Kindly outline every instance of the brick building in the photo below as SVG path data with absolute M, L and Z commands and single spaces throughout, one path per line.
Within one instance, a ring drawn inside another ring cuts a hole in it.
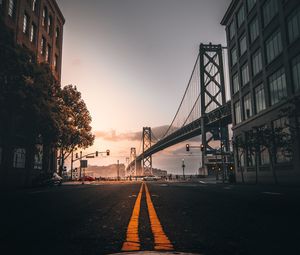
M 56 78 L 60 81 L 61 75 L 62 45 L 63 33 L 63 28 L 65 20 L 55 0 L 0 0 L 1 11 L 7 26 L 13 30 L 16 43 L 32 51 L 35 55 L 39 63 L 44 62 L 48 62 Z
M 285 116 L 280 116 L 280 110 L 286 107 L 289 99 L 300 96 L 300 0 L 233 0 L 230 5 L 221 23 L 226 28 L 230 77 L 233 119 L 233 130 L 234 138 L 241 137 L 246 137 L 248 132 L 258 127 L 268 126 L 272 128 L 281 127 L 285 129 L 292 122 L 299 125 L 299 119 L 291 119 Z M 257 161 L 255 155 L 251 149 L 244 150 L 236 150 L 236 172 L 237 180 L 241 181 L 241 171 L 242 169 L 246 183 L 255 181 L 257 168 L 258 164 L 258 182 L 273 182 L 273 177 L 270 168 L 270 157 L 267 149 L 261 146 Z M 275 154 L 275 170 L 279 183 L 286 182 L 300 181 L 299 136 L 293 146 L 293 158 L 288 157 L 279 149 Z
M 64 18 L 55 0 L 0 0 L 0 13 L 5 24 L 13 33 L 14 42 L 31 51 L 36 59 L 37 63 L 48 63 L 55 77 L 60 83 L 61 77 L 62 49 Z M 53 148 L 45 148 L 41 145 L 37 145 L 37 155 L 34 156 L 34 171 L 26 169 L 26 161 L 27 153 L 25 147 L 14 142 L 11 162 L 8 169 L 1 166 L 3 162 L 3 153 L 0 142 L 0 176 L 5 186 L 12 183 L 16 186 L 21 186 L 28 185 L 32 178 L 28 178 L 28 172 L 32 175 L 39 175 L 41 171 L 50 172 L 56 170 L 56 150 Z M 44 164 L 44 158 L 46 154 L 48 165 Z

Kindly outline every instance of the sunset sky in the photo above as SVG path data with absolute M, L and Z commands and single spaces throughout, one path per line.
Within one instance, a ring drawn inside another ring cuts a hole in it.
M 62 78 L 62 85 L 73 84 L 77 86 L 83 97 L 92 116 L 92 125 L 96 138 L 94 146 L 86 152 L 111 150 L 111 156 L 88 160 L 91 165 L 104 165 L 114 163 L 118 160 L 125 163 L 125 157 L 129 157 L 130 147 L 137 147 L 137 152 L 141 151 L 141 131 L 144 126 L 150 126 L 155 131 L 159 131 L 159 127 L 169 125 L 178 107 L 189 79 L 198 51 L 200 43 L 212 43 L 225 45 L 225 31 L 220 22 L 231 0 L 85 0 L 57 0 L 66 20 L 64 31 Z M 181 159 L 185 159 L 187 173 L 195 173 L 199 166 L 200 159 L 198 150 L 187 156 L 183 142 L 153 156 L 153 167 L 161 168 L 176 174 L 181 172 Z M 195 144 L 199 145 L 200 140 L 196 138 Z

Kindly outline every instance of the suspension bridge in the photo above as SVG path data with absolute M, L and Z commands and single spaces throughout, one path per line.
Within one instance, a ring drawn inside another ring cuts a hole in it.
M 156 139 L 150 127 L 144 127 L 142 134 L 142 153 L 136 156 L 136 148 L 131 148 L 130 153 L 130 160 L 126 170 L 127 176 L 146 175 L 152 175 L 152 155 L 171 146 L 197 136 L 201 135 L 202 149 L 201 157 L 202 167 L 205 167 L 205 159 L 207 155 L 214 154 L 218 151 L 210 145 L 212 141 L 219 140 L 221 145 L 220 150 L 228 151 L 229 147 L 228 130 L 228 125 L 232 122 L 231 105 L 231 101 L 226 101 L 223 56 L 224 50 L 221 45 L 205 44 L 200 44 L 199 51 L 188 84 L 176 113 L 170 125 L 162 137 Z

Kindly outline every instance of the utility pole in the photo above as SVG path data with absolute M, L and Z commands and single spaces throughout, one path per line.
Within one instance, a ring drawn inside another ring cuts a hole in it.
M 119 176 L 119 160 L 117 160 L 117 178 L 118 182 L 120 177 Z
M 70 177 L 71 181 L 73 177 L 73 151 L 72 149 L 71 158 L 71 179 Z
M 81 178 L 82 174 L 82 168 L 80 163 L 80 171 L 79 180 Z M 82 157 L 82 151 L 80 151 L 80 160 Z
M 183 179 L 185 179 L 185 175 L 184 171 L 185 167 L 184 159 L 182 159 L 182 163 L 183 175 Z

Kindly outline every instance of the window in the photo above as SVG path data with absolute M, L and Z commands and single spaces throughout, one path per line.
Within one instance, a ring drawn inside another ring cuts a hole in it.
M 240 167 L 244 167 L 245 165 L 245 154 L 244 149 L 240 148 L 238 148 L 238 166 Z M 240 171 L 240 168 L 238 168 L 238 171 Z
M 59 47 L 60 33 L 60 31 L 58 27 L 57 26 L 55 35 L 56 41 L 56 46 Z
M 244 110 L 244 116 L 245 120 L 251 117 L 252 115 L 252 109 L 251 96 L 249 92 L 248 94 L 244 96 L 243 100 Z
M 46 62 L 50 63 L 50 59 L 51 49 L 50 45 L 47 45 L 46 49 L 45 60 Z
M 51 35 L 52 29 L 52 16 L 50 15 L 48 19 L 47 28 L 47 32 L 50 36 Z
M 232 81 L 233 83 L 233 94 L 234 94 L 239 91 L 239 86 L 238 73 L 236 73 L 233 77 Z
M 246 85 L 249 81 L 249 70 L 247 62 L 242 68 L 242 86 Z
M 250 40 L 252 44 L 258 37 L 259 35 L 259 26 L 258 19 L 256 16 L 252 21 L 249 26 L 250 36 Z
M 34 42 L 33 43 L 36 41 L 36 37 L 37 29 L 36 25 L 32 23 L 31 28 L 30 38 L 30 42 Z
M 299 8 L 296 12 L 292 12 L 294 13 L 288 18 L 288 31 L 289 41 L 290 43 L 294 42 L 298 37 L 299 39 L 300 33 L 300 10 Z
M 268 165 L 270 163 L 270 159 L 268 149 L 264 146 L 260 146 L 260 165 Z
M 255 148 L 249 145 L 247 145 L 246 153 L 247 159 L 247 166 L 250 167 L 254 167 L 256 162 L 255 161 Z M 251 140 L 253 136 L 253 132 L 249 131 L 250 132 L 246 132 L 246 141 Z M 246 169 L 249 171 L 253 170 L 255 169 Z
M 241 26 L 245 19 L 245 12 L 243 4 L 239 10 L 238 9 L 237 18 L 237 22 L 238 28 Z
M 250 12 L 255 5 L 256 4 L 256 0 L 247 0 L 248 13 L 249 12 Z
M 265 98 L 264 88 L 263 84 L 260 84 L 260 85 L 256 87 L 254 91 L 255 91 L 255 107 L 256 113 L 258 113 L 265 109 L 266 109 L 266 105 Z
M 46 51 L 46 40 L 43 36 L 41 42 L 41 52 L 40 50 L 41 55 L 45 55 Z
M 42 25 L 45 26 L 46 26 L 47 22 L 48 11 L 46 7 L 44 7 L 42 15 Z
M 252 59 L 252 66 L 253 76 L 257 75 L 261 70 L 262 72 L 262 60 L 261 51 L 260 49 L 258 50 L 253 54 Z
M 13 167 L 16 168 L 25 168 L 26 151 L 24 148 L 15 148 L 13 152 Z
M 288 97 L 287 96 L 286 83 L 286 79 L 285 75 L 284 68 L 281 68 L 269 77 L 269 85 L 270 93 L 271 105 L 273 105 L 277 103 L 284 98 Z
M 229 36 L 230 40 L 232 40 L 235 34 L 235 25 L 234 21 L 232 21 L 229 27 Z
M 282 51 L 282 44 L 281 35 L 280 31 L 276 31 L 276 32 L 272 34 L 268 40 L 266 42 L 266 47 L 267 63 L 269 63 L 277 57 Z
M 42 165 L 43 161 L 42 162 L 43 156 L 43 146 L 41 145 L 37 145 L 35 146 L 34 161 L 34 169 L 38 169 L 40 170 L 42 169 Z
M 240 38 L 239 42 L 240 50 L 240 56 L 242 56 L 247 50 L 246 35 L 244 35 Z
M 235 119 L 235 123 L 237 124 L 241 122 L 241 110 L 240 101 L 237 101 L 234 105 L 234 111 Z
M 273 122 L 273 130 L 275 134 L 274 140 L 275 142 L 276 153 L 276 157 L 275 158 L 277 163 L 286 162 L 290 160 L 291 159 L 291 155 L 287 152 L 286 148 L 281 147 L 280 142 L 279 144 L 277 143 L 276 145 L 276 137 L 278 136 L 282 137 L 279 140 L 285 141 L 286 139 L 290 139 L 289 134 L 290 136 L 290 131 L 288 127 L 289 123 L 287 118 L 285 116 L 274 121 Z
M 239 171 L 244 167 L 245 163 L 245 152 L 244 148 L 243 148 L 239 146 L 240 147 L 236 147 L 236 151 L 235 149 L 237 156 L 236 154 L 237 158 L 237 161 L 238 167 L 237 171 Z M 244 138 L 241 135 L 240 136 L 236 136 L 235 139 L 237 142 L 238 145 L 240 140 L 241 141 Z
M 28 29 L 29 18 L 27 14 L 25 12 L 23 19 L 23 32 L 24 34 L 28 34 L 28 33 L 29 27 Z
M 293 80 L 294 88 L 295 92 L 299 92 L 300 90 L 300 55 L 298 55 L 294 60 L 293 58 L 292 65 Z
M 16 8 L 15 4 L 15 0 L 9 0 L 8 7 L 8 15 L 13 18 L 15 17 L 15 6 Z
M 233 67 L 237 62 L 237 52 L 236 48 L 233 48 L 231 51 L 231 63 Z
M 54 62 L 54 67 L 55 71 L 58 71 L 58 57 L 59 56 L 55 55 Z
M 269 23 L 278 12 L 278 5 L 277 0 L 268 0 L 263 6 L 263 14 L 264 26 L 267 26 Z
M 37 0 L 32 0 L 32 11 L 35 12 L 37 11 Z

